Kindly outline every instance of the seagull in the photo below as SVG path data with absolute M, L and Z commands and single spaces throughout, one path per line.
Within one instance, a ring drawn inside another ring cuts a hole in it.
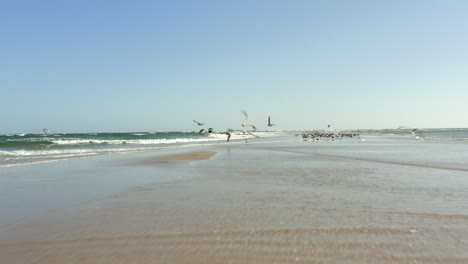
M 411 129 L 410 134 L 411 132 L 411 134 L 415 139 L 424 141 L 424 138 L 422 138 L 422 133 L 420 129 L 416 128 L 412 128 L 404 126 L 401 126 L 396 129 Z M 419 135 L 415 134 L 418 133 Z
M 205 125 L 205 123 L 201 123 L 195 120 L 193 120 L 197 125 L 201 126 Z
M 231 134 L 230 133 L 236 132 L 240 132 L 245 136 L 247 134 L 252 136 L 256 138 L 260 138 L 260 136 L 254 134 L 249 131 L 242 130 L 228 129 L 226 130 L 228 131 L 221 134 L 227 134 L 228 136 L 228 142 Z M 247 142 L 247 138 L 245 138 L 246 144 Z
M 270 115 L 268 118 L 268 126 L 271 127 L 275 125 L 276 124 L 272 124 L 270 121 Z
M 246 133 L 256 138 L 260 138 L 260 136 L 254 134 L 248 131 L 244 131 L 244 133 Z
M 242 126 L 245 127 L 246 125 L 246 123 L 248 119 L 248 115 L 246 111 L 245 110 L 243 111 L 242 112 L 245 117 L 244 122 L 243 120 Z
M 247 123 L 248 119 L 248 115 L 246 111 L 245 110 L 243 111 L 242 112 L 245 117 L 245 118 L 242 124 L 242 127 L 251 126 L 255 132 L 257 129 L 254 125 L 248 124 Z
M 227 136 L 227 142 L 229 142 L 231 135 L 229 132 L 224 132 L 220 134 L 226 134 Z
M 49 130 L 45 128 L 42 130 L 44 133 L 45 134 L 47 134 Z
M 422 136 L 422 132 L 417 128 L 411 130 L 411 134 L 415 137 L 415 139 L 421 140 L 425 140 L 420 136 Z M 415 131 L 416 132 L 417 132 L 421 135 L 416 135 Z

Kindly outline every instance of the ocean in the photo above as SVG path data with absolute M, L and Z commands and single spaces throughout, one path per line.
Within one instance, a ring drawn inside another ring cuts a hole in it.
M 468 128 L 424 128 L 413 131 L 416 135 L 427 140 L 457 140 L 468 141 Z M 354 132 L 359 133 L 363 135 L 372 135 L 395 136 L 412 136 L 411 131 L 413 130 L 410 128 L 405 128 L 401 129 L 368 129 L 354 130 Z
M 0 135 L 0 166 L 15 166 L 33 163 L 54 161 L 58 160 L 110 154 L 163 149 L 170 149 L 213 144 L 226 144 L 227 135 L 219 133 L 199 133 L 195 131 L 187 132 L 175 131 L 177 132 L 139 132 L 117 133 L 64 133 L 30 134 L 6 134 Z M 448 128 L 446 129 L 420 129 L 415 132 L 420 138 L 427 140 L 447 140 L 468 141 L 468 128 Z M 364 137 L 369 135 L 382 136 L 412 137 L 411 128 L 403 129 L 357 130 L 341 131 L 346 132 L 358 133 Z M 290 131 L 288 132 L 255 132 L 255 136 L 262 137 L 271 137 L 279 135 L 291 134 L 291 140 L 298 131 Z M 254 136 L 240 132 L 234 132 L 230 143 L 241 142 Z
M 6 134 L 0 135 L 0 166 L 12 166 L 74 158 L 85 157 L 118 153 L 123 153 L 164 149 L 171 149 L 194 146 L 200 146 L 204 145 L 226 143 L 227 135 L 219 133 L 211 133 L 185 132 L 139 132 L 117 133 L 66 133 L 20 134 Z M 252 135 L 232 132 L 231 142 L 234 142 L 252 137 Z M 266 132 L 255 133 L 264 136 L 273 134 Z

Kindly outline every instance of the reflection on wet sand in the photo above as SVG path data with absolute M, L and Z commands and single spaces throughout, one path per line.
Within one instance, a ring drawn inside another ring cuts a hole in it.
M 398 163 L 419 164 L 417 160 L 410 160 L 414 153 L 407 153 L 402 149 L 399 157 L 384 163 L 367 162 L 375 156 L 361 156 L 362 160 L 352 159 L 360 153 L 342 152 L 339 159 L 329 157 L 330 147 L 301 148 L 297 146 L 283 146 L 267 149 L 251 145 L 240 145 L 219 149 L 215 159 L 190 163 L 188 171 L 190 178 L 129 189 L 125 192 L 75 208 L 54 212 L 17 225 L 0 242 L 0 257 L 8 263 L 468 263 L 468 209 L 466 205 L 468 181 L 466 171 L 431 167 L 436 164 L 451 168 L 453 160 L 444 160 L 444 154 L 434 155 L 434 160 L 427 160 L 428 167 L 407 166 Z M 361 145 L 356 151 L 363 151 L 372 145 Z M 350 150 L 345 144 L 336 151 Z
M 152 164 L 163 163 L 171 161 L 184 160 L 205 160 L 216 154 L 216 152 L 212 151 L 204 151 L 202 152 L 194 152 L 177 154 L 160 156 L 146 159 L 142 162 L 145 164 Z

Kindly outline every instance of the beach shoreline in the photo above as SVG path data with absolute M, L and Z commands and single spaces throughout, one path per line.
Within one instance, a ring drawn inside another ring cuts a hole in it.
M 377 137 L 363 144 L 350 141 L 313 143 L 300 140 L 265 144 L 257 143 L 212 146 L 191 150 L 185 149 L 157 155 L 147 153 L 111 160 L 107 174 L 128 168 L 131 177 L 162 175 L 172 175 L 163 181 L 141 183 L 110 195 L 68 208 L 63 208 L 28 219 L 5 230 L 0 238 L 0 258 L 9 263 L 250 263 L 456 263 L 467 263 L 468 211 L 466 205 L 468 180 L 460 150 L 467 149 L 464 144 L 435 144 Z M 88 170 L 96 169 L 102 161 L 86 164 Z M 118 166 L 123 161 L 130 165 Z M 164 166 L 168 161 L 174 166 Z

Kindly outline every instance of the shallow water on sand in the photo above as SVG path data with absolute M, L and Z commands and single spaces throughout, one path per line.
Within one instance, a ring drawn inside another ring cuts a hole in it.
M 0 220 L 0 235 L 4 228 L 17 222 L 52 211 L 75 206 L 98 199 L 105 198 L 112 194 L 145 184 L 168 181 L 184 176 L 183 167 L 173 167 L 169 170 L 159 167 L 135 166 L 136 162 L 141 164 L 143 159 L 149 155 L 154 156 L 175 153 L 169 150 L 152 153 L 135 153 L 123 155 L 103 156 L 69 160 L 57 162 L 34 164 L 23 166 L 0 168 L 0 209 L 2 213 Z
M 218 153 L 209 160 L 186 163 L 184 172 L 190 175 L 177 180 L 144 184 L 137 188 L 130 188 L 104 199 L 96 199 L 83 205 L 50 213 L 15 226 L 7 231 L 0 242 L 0 256 L 12 263 L 149 263 L 363 263 L 468 263 L 468 163 L 468 147 L 465 143 L 442 142 L 424 142 L 406 139 L 371 137 L 364 144 L 351 141 L 333 142 L 313 142 L 293 141 L 282 143 L 232 145 L 210 148 Z

